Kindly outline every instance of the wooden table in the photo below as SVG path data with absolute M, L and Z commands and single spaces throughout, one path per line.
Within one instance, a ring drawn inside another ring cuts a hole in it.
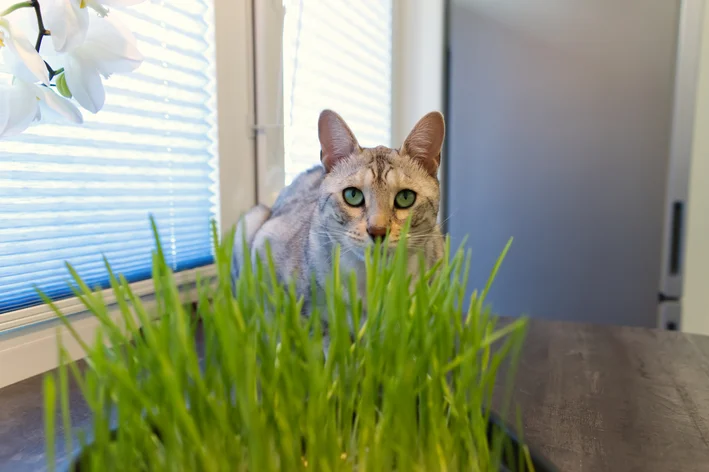
M 668 472 L 709 471 L 709 338 L 654 330 L 532 321 L 517 379 L 515 399 L 522 407 L 526 438 L 546 455 L 563 471 L 607 471 Z M 41 376 L 0 390 L 0 472 L 20 472 L 44 469 L 42 423 Z M 78 398 L 72 405 L 76 423 L 88 423 L 88 414 Z
M 579 325 L 568 323 L 532 322 L 517 380 L 516 400 L 521 404 L 526 435 L 531 444 L 535 445 L 563 471 L 635 471 L 640 472 L 709 471 L 709 337 L 646 329 Z

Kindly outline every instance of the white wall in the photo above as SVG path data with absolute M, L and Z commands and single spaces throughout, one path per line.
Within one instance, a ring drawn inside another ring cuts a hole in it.
M 695 125 L 689 188 L 686 243 L 683 303 L 683 319 L 682 323 L 684 331 L 709 335 L 709 5 L 705 5 L 704 14 L 702 46 L 700 56 L 699 75 L 697 91 Z

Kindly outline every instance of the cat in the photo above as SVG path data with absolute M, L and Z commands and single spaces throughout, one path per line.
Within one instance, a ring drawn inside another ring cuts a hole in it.
M 313 273 L 319 300 L 323 294 L 326 281 L 332 270 L 332 254 L 336 244 L 341 249 L 340 266 L 347 273 L 354 271 L 357 275 L 359 296 L 363 297 L 365 289 L 365 248 L 388 233 L 392 246 L 398 242 L 402 228 L 410 215 L 411 225 L 407 242 L 411 254 L 410 273 L 418 272 L 419 261 L 416 249 L 423 253 L 427 267 L 433 266 L 443 255 L 444 239 L 438 223 L 440 185 L 437 177 L 445 131 L 445 122 L 441 113 L 432 112 L 419 119 L 399 150 L 386 147 L 362 148 L 341 115 L 325 109 L 318 119 L 318 134 L 321 147 L 321 163 L 296 177 L 290 185 L 282 190 L 273 206 L 257 205 L 243 216 L 236 232 L 232 278 L 236 280 L 243 260 L 242 248 L 244 239 L 254 258 L 257 254 L 265 261 L 265 245 L 268 240 L 278 277 L 282 281 L 294 281 L 298 295 L 304 298 L 304 313 L 311 309 L 311 284 Z

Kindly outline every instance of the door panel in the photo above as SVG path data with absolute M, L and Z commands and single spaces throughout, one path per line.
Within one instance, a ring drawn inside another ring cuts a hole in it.
M 446 189 L 448 228 L 455 243 L 467 235 L 473 254 L 470 288 L 481 288 L 496 258 L 510 237 L 516 238 L 489 297 L 495 311 L 507 315 L 527 314 L 544 318 L 649 326 L 656 324 L 666 180 L 671 121 L 679 0 L 452 0 L 450 8 L 449 133 Z

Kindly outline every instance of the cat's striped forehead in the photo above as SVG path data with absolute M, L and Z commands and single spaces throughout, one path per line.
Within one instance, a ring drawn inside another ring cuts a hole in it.
M 336 180 L 349 178 L 356 175 L 365 176 L 368 185 L 375 187 L 382 187 L 388 184 L 391 171 L 395 170 L 397 175 L 408 181 L 415 181 L 420 184 L 438 186 L 438 181 L 430 176 L 422 166 L 407 156 L 401 155 L 399 149 L 394 149 L 384 146 L 378 146 L 371 148 L 361 148 L 359 152 L 340 162 L 333 170 L 332 175 Z
M 373 148 L 367 148 L 362 150 L 362 160 L 366 162 L 366 166 L 372 171 L 372 184 L 386 184 L 388 175 L 395 165 L 393 156 L 398 156 L 398 152 L 385 146 L 380 146 Z

